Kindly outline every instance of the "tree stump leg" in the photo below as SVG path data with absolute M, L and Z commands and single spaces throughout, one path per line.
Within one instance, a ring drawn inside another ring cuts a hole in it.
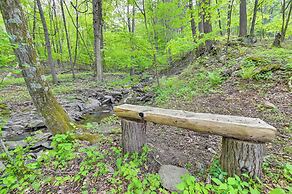
M 121 120 L 122 130 L 122 142 L 123 152 L 126 153 L 131 153 L 136 152 L 140 153 L 142 151 L 142 147 L 145 145 L 146 141 L 146 122 L 144 121 L 136 121 L 123 119 Z
M 261 177 L 262 173 L 262 167 L 264 152 L 264 144 L 250 142 L 238 140 L 232 138 L 222 137 L 222 148 L 220 162 L 222 169 L 227 172 L 229 176 L 233 176 L 235 174 L 240 175 L 245 173 L 252 177 Z

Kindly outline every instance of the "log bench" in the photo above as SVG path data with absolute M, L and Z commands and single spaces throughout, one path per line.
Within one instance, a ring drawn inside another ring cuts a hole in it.
M 121 118 L 122 132 L 122 146 L 124 152 L 141 152 L 142 147 L 146 142 L 146 122 L 152 122 L 158 124 L 173 126 L 190 130 L 201 133 L 217 135 L 222 136 L 222 145 L 220 161 L 221 168 L 230 175 L 246 173 L 253 177 L 260 177 L 262 173 L 261 168 L 263 160 L 265 143 L 272 141 L 276 134 L 276 129 L 260 119 L 256 118 L 203 113 L 196 113 L 180 110 L 165 109 L 153 107 L 125 104 L 114 107 L 114 111 L 117 116 Z

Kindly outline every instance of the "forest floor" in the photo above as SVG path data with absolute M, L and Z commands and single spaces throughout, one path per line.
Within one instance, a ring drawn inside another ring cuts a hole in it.
M 62 156 L 64 160 L 68 160 L 67 164 L 49 163 L 42 167 L 41 174 L 43 180 L 48 179 L 35 186 L 26 190 L 26 192 L 47 193 L 78 193 L 86 191 L 90 193 L 103 193 L 107 191 L 122 193 L 128 190 L 134 179 L 147 180 L 141 187 L 152 185 L 157 192 L 168 193 L 156 185 L 157 179 L 156 174 L 161 164 L 170 164 L 187 168 L 199 181 L 210 182 L 210 175 L 221 173 L 218 169 L 218 161 L 220 150 L 220 137 L 209 135 L 200 135 L 194 132 L 173 127 L 158 125 L 149 123 L 147 127 L 147 144 L 150 150 L 147 157 L 133 158 L 134 163 L 124 164 L 124 158 L 120 161 L 123 165 L 117 164 L 121 157 L 119 120 L 110 114 L 112 105 L 124 103 L 147 104 L 167 108 L 180 109 L 190 111 L 242 116 L 259 118 L 276 127 L 278 131 L 277 138 L 272 142 L 266 144 L 266 154 L 263 167 L 264 175 L 261 180 L 264 184 L 263 193 L 276 187 L 288 188 L 292 183 L 291 175 L 292 153 L 292 83 L 292 48 L 287 43 L 287 48 L 272 49 L 264 43 L 248 46 L 243 45 L 236 42 L 230 46 L 228 55 L 223 53 L 222 45 L 218 45 L 217 53 L 199 57 L 190 54 L 185 59 L 174 65 L 177 70 L 169 70 L 170 74 L 161 78 L 159 87 L 155 84 L 155 80 L 149 75 L 140 75 L 132 79 L 124 74 L 106 74 L 106 81 L 102 84 L 98 83 L 92 78 L 90 73 L 80 73 L 74 83 L 68 74 L 60 75 L 61 79 L 60 85 L 54 86 L 53 91 L 71 116 L 78 114 L 73 107 L 88 106 L 88 99 L 98 99 L 104 106 L 103 110 L 109 110 L 102 120 L 98 117 L 83 117 L 78 125 L 101 134 L 94 146 L 85 141 L 75 142 L 71 152 L 76 157 Z M 22 78 L 8 80 L 1 86 L 0 107 L 3 122 L 8 120 L 8 125 L 14 122 L 23 123 L 37 118 Z M 92 164 L 90 160 L 99 161 L 95 169 L 86 169 L 86 165 Z M 61 142 L 66 141 L 67 136 L 63 136 Z M 139 165 L 139 172 L 135 171 Z M 93 149 L 96 154 L 92 154 Z M 96 175 L 97 170 L 100 174 Z M 131 187 L 140 187 L 136 185 Z

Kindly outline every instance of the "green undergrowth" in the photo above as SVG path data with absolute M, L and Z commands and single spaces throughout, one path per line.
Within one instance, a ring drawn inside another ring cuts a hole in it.
M 292 47 L 288 45 L 286 46 L 289 48 L 278 48 L 274 47 L 270 48 L 262 47 L 256 47 L 256 49 L 252 49 L 252 50 L 243 61 L 241 66 L 241 70 L 240 74 L 243 79 L 254 79 L 258 80 L 263 79 L 272 79 L 273 77 L 273 72 L 279 70 L 281 70 L 285 72 L 284 77 L 288 77 L 288 80 L 292 75 L 291 76 L 292 62 Z
M 130 155 L 128 154 L 123 154 L 121 148 L 110 143 L 114 141 L 108 137 L 102 138 L 98 144 L 90 145 L 75 140 L 73 134 L 60 134 L 53 137 L 52 145 L 53 149 L 44 152 L 35 160 L 28 152 L 29 147 L 26 148 L 18 147 L 14 150 L 0 155 L 7 168 L 1 173 L 0 182 L 0 193 L 54 193 L 62 187 L 70 188 L 72 187 L 77 188 L 79 193 L 125 193 L 130 194 L 134 193 L 138 194 L 170 193 L 162 187 L 159 175 L 155 172 L 149 171 L 149 147 L 144 147 L 141 154 L 134 153 Z M 182 177 L 182 182 L 177 185 L 177 189 L 186 194 L 225 193 L 234 193 L 243 194 L 247 193 L 256 194 L 263 192 L 264 184 L 258 179 L 254 180 L 245 175 L 241 177 L 228 177 L 226 173 L 221 170 L 219 166 L 218 160 L 214 160 L 206 175 L 202 176 L 210 177 L 209 181 L 205 182 L 200 181 L 194 176 L 188 174 Z M 287 164 L 283 171 L 284 177 L 288 183 L 291 181 L 292 170 L 290 164 Z M 271 194 L 280 193 L 287 193 L 291 192 L 291 188 L 270 188 Z M 34 139 L 30 137 L 26 140 L 31 143 Z M 103 190 L 98 189 L 103 188 Z
M 228 55 L 228 60 L 222 65 L 217 65 L 223 61 L 219 60 L 219 56 L 203 56 L 196 59 L 187 68 L 183 70 L 181 74 L 168 77 L 163 77 L 160 81 L 160 86 L 155 88 L 154 91 L 157 97 L 155 101 L 159 104 L 163 104 L 168 102 L 172 99 L 181 100 L 190 100 L 195 96 L 218 91 L 219 86 L 225 82 L 231 75 L 225 75 L 224 71 L 231 69 L 236 65 L 240 65 L 240 69 L 230 73 L 236 76 L 237 82 L 245 84 L 247 83 L 242 80 L 249 80 L 254 82 L 247 84 L 256 86 L 259 85 L 263 87 L 266 86 L 266 79 L 270 82 L 278 81 L 283 79 L 288 82 L 292 80 L 292 49 L 290 45 L 288 48 L 269 48 L 259 46 L 252 48 L 246 47 L 234 48 Z M 276 71 L 281 71 L 282 73 L 275 74 Z M 240 57 L 242 60 L 234 60 Z
M 179 75 L 168 77 L 163 77 L 160 81 L 160 86 L 155 88 L 154 90 L 157 96 L 155 101 L 159 104 L 167 103 L 171 99 L 176 99 L 191 100 L 194 96 L 208 93 L 216 91 L 219 85 L 223 83 L 225 79 L 222 75 L 222 68 L 218 68 L 208 69 L 202 65 L 207 59 L 203 59 L 203 61 L 196 62 L 188 67 Z

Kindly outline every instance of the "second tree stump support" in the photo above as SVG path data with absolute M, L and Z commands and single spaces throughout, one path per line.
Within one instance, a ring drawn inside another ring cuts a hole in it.
M 264 143 L 257 143 L 239 140 L 231 138 L 223 137 L 222 140 L 222 146 L 220 162 L 222 169 L 227 172 L 229 176 L 244 174 L 245 173 L 252 177 L 261 177 L 262 173 L 262 169 L 261 169 L 263 161 L 264 151 Z
M 122 130 L 122 142 L 123 152 L 126 153 L 131 153 L 136 152 L 140 153 L 141 152 L 143 147 L 146 143 L 146 123 L 145 121 L 137 120 L 131 120 L 123 119 L 121 120 Z

